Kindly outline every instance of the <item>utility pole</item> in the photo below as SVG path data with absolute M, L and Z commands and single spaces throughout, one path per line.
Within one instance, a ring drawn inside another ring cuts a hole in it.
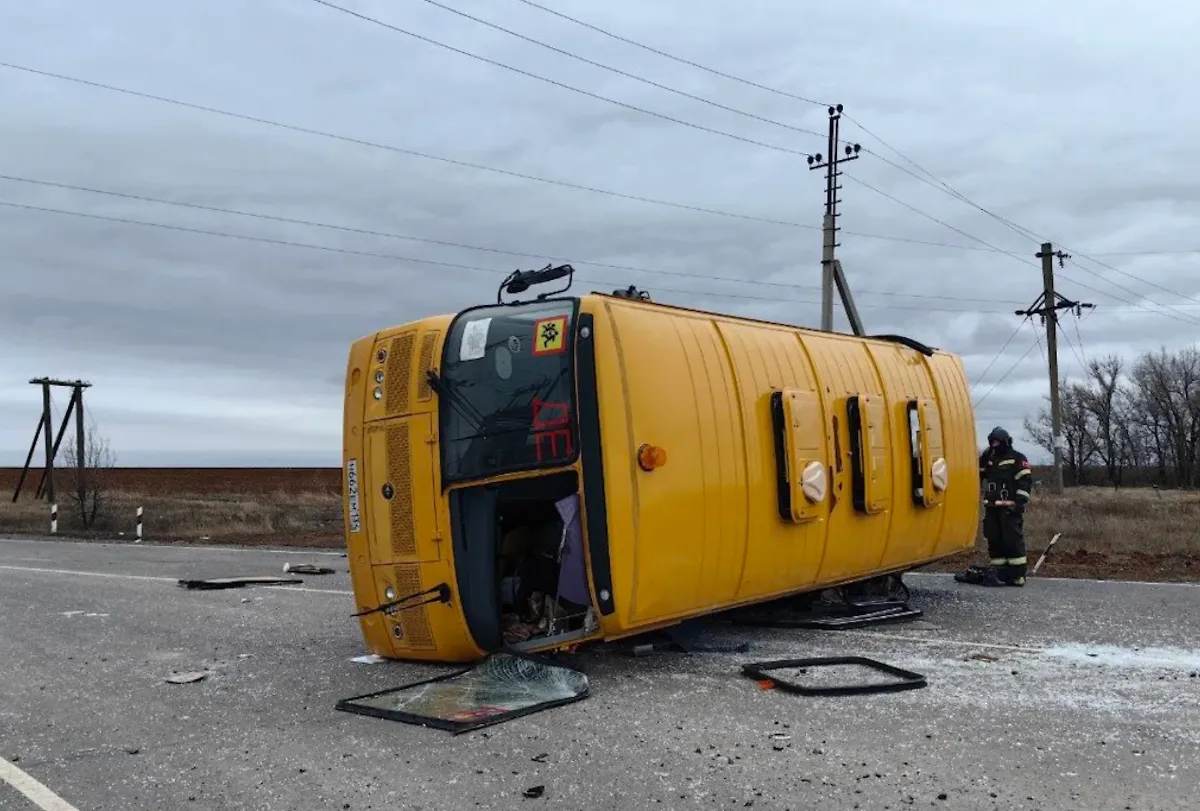
M 855 324 L 859 319 L 843 275 L 836 260 L 836 249 L 839 245 L 836 240 L 839 199 L 837 195 L 842 187 L 838 182 L 841 172 L 839 168 L 842 163 L 857 159 L 861 148 L 860 144 L 846 145 L 843 154 L 838 154 L 840 119 L 843 109 L 841 103 L 828 108 L 829 122 L 826 159 L 819 153 L 807 157 L 810 170 L 825 168 L 826 203 L 823 220 L 821 330 L 833 331 L 833 297 L 835 280 L 848 314 L 852 313 L 851 322 L 856 334 L 861 334 L 861 323 Z
M 40 386 L 42 390 L 42 414 L 24 466 L 17 483 L 12 499 L 14 503 L 18 500 L 26 478 L 30 469 L 39 438 L 44 438 L 45 448 L 45 467 L 35 495 L 40 498 L 44 495 L 52 506 L 56 503 L 56 493 L 54 477 L 54 462 L 72 415 L 76 418 L 76 451 L 77 483 L 81 500 L 86 490 L 85 484 L 86 466 L 86 441 L 84 421 L 83 391 L 92 384 L 79 380 L 69 381 L 46 378 L 39 378 L 28 381 L 32 385 Z M 51 387 L 71 388 L 72 392 L 68 406 L 56 436 L 52 426 Z
M 1051 443 L 1053 448 L 1054 470 L 1051 490 L 1060 495 L 1064 488 L 1063 473 L 1062 417 L 1060 399 L 1058 363 L 1057 328 L 1058 310 L 1073 310 L 1078 317 L 1084 308 L 1093 308 L 1094 304 L 1069 300 L 1055 292 L 1054 260 L 1058 259 L 1060 269 L 1069 255 L 1061 250 L 1055 251 L 1051 243 L 1045 242 L 1036 256 L 1041 259 L 1043 278 L 1043 292 L 1028 309 L 1015 311 L 1017 315 L 1028 316 L 1039 315 L 1046 328 L 1049 372 L 1051 423 Z

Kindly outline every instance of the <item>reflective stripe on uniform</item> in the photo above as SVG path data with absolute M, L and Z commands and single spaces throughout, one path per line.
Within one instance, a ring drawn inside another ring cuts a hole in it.
M 1001 566 L 1006 565 L 1008 559 L 1002 558 L 992 558 L 990 561 L 990 565 L 995 566 Z
M 1008 565 L 1025 565 L 1027 562 L 1027 556 L 1020 556 L 1022 557 L 1010 558 L 1005 561 Z
M 1015 494 L 1019 497 L 1024 497 L 1027 501 L 1031 497 L 1029 491 L 1018 489 Z
M 1004 459 L 997 463 L 997 464 L 1001 466 L 1008 465 L 1012 465 L 1016 463 L 1016 459 Z
M 1033 472 L 1029 469 L 1023 469 L 1015 474 L 1014 478 L 1020 478 L 1026 476 L 1030 476 Z

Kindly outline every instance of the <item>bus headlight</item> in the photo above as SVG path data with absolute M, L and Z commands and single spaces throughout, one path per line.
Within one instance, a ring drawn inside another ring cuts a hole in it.
M 376 386 L 373 391 L 373 398 L 378 401 L 382 399 L 383 395 L 382 387 Z
M 386 588 L 385 586 L 384 594 L 385 600 L 389 602 L 394 601 L 396 597 L 396 593 L 394 588 L 389 584 Z

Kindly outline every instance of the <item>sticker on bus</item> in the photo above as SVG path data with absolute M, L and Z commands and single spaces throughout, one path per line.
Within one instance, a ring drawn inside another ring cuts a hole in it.
M 347 461 L 347 486 L 350 533 L 360 533 L 359 495 L 359 490 L 357 468 L 357 459 L 353 458 Z
M 533 355 L 559 354 L 565 350 L 565 335 L 567 327 L 567 316 L 557 316 L 536 321 L 534 327 L 534 336 Z
M 459 354 L 459 361 L 465 361 L 479 359 L 484 357 L 486 353 L 488 332 L 492 318 L 487 318 L 471 321 L 465 324 L 462 335 Z

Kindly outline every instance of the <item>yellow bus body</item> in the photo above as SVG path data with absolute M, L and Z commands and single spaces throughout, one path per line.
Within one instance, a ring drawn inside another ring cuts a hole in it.
M 528 645 L 533 651 L 636 634 L 721 610 L 911 569 L 973 548 L 977 530 L 978 498 L 974 418 L 962 362 L 956 355 L 891 338 L 860 338 L 598 294 L 551 301 L 573 308 L 571 331 L 579 452 L 566 464 L 484 478 L 496 484 L 572 471 L 579 479 L 587 586 L 596 622 L 575 638 Z M 346 376 L 343 476 L 347 547 L 356 605 L 361 612 L 444 583 L 449 586 L 449 600 L 359 618 L 368 649 L 384 657 L 449 662 L 473 661 L 500 647 L 473 634 L 465 605 L 478 615 L 483 580 L 464 580 L 472 539 L 455 539 L 450 498 L 460 484 L 444 486 L 440 462 L 439 409 L 446 407 L 427 375 L 441 364 L 454 320 L 470 317 L 470 309 L 457 317 L 438 316 L 391 328 L 353 343 Z M 639 448 L 662 449 L 650 471 L 639 465 Z M 532 304 L 508 305 L 513 314 Z

